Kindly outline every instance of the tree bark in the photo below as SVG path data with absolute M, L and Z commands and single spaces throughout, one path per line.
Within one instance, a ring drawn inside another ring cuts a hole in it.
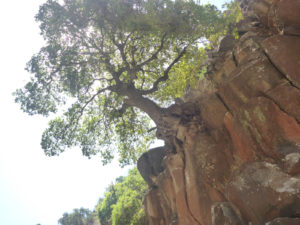
M 125 91 L 124 90 L 124 95 L 128 97 L 129 98 L 125 99 L 126 103 L 130 105 L 138 108 L 149 115 L 149 117 L 153 120 L 156 125 L 159 125 L 160 121 L 161 121 L 164 114 L 164 108 L 159 107 L 156 103 L 148 98 L 145 97 L 138 93 L 134 87 L 127 87 Z

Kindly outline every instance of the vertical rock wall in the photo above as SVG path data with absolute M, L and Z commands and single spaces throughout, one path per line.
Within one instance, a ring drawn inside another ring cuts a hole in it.
M 184 118 L 176 127 L 176 134 L 172 140 L 176 150 L 176 154 L 161 148 L 146 154 L 140 159 L 138 167 L 150 186 L 149 191 L 145 198 L 146 211 L 151 225 L 263 225 L 293 225 L 300 224 L 300 28 L 300 0 L 250 0 L 241 2 L 245 15 L 245 20 L 239 24 L 240 38 L 228 51 L 227 45 L 212 55 L 216 56 L 211 58 L 207 78 L 199 82 L 198 89 L 192 91 L 185 96 L 183 109 L 190 107 L 192 101 L 195 108 L 193 113 L 188 114 L 189 119 Z

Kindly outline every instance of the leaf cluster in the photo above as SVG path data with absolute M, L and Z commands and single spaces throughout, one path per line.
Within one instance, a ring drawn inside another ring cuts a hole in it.
M 88 209 L 84 208 L 79 208 L 81 209 L 74 209 L 72 213 L 64 213 L 62 217 L 58 220 L 58 224 L 63 225 L 93 225 L 95 217 L 94 216 L 93 212 Z
M 100 221 L 101 225 L 121 225 L 125 224 L 132 225 L 146 225 L 147 222 L 142 201 L 147 188 L 147 185 L 138 172 L 136 168 L 129 171 L 128 176 L 117 179 L 115 184 L 110 185 L 105 194 L 105 198 L 100 200 L 97 206 L 97 214 Z

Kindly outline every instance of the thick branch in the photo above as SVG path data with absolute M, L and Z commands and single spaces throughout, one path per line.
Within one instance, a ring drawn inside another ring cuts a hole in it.
M 112 40 L 114 44 L 118 49 L 120 53 L 122 60 L 125 64 L 128 71 L 130 68 L 130 66 L 127 60 L 126 55 L 124 51 L 124 45 L 122 44 L 118 44 L 115 40 L 113 37 Z
M 159 107 L 156 103 L 149 99 L 144 97 L 140 94 L 137 91 L 133 86 L 129 86 L 125 87 L 125 86 L 122 88 L 117 90 L 117 92 L 121 95 L 126 96 L 125 103 L 131 106 L 133 106 L 138 108 L 148 114 L 153 121 L 157 124 L 159 124 L 159 120 L 160 122 L 164 111 L 164 109 Z
M 162 49 L 163 49 L 164 45 L 164 41 L 167 35 L 166 34 L 166 33 L 162 36 L 159 48 L 154 52 L 150 58 L 139 64 L 136 66 L 139 68 L 143 67 L 143 66 L 148 64 L 152 61 L 157 58 L 157 56 Z
M 100 54 L 99 61 L 105 65 L 106 69 L 113 77 L 113 79 L 117 82 L 115 83 L 119 83 L 121 82 L 119 78 L 121 74 L 124 70 L 124 69 L 117 71 L 116 70 L 114 66 L 110 63 L 110 57 L 109 53 L 104 50 L 103 46 L 101 47 L 100 47 L 96 44 L 94 40 L 92 40 L 92 44 L 93 46 L 98 52 Z
M 145 95 L 150 94 L 158 90 L 158 86 L 161 82 L 166 81 L 169 77 L 168 78 L 169 72 L 172 68 L 180 59 L 186 53 L 187 45 L 178 55 L 167 68 L 164 72 L 164 75 L 156 80 L 153 84 L 152 88 L 147 90 L 138 90 L 138 91 L 141 95 Z

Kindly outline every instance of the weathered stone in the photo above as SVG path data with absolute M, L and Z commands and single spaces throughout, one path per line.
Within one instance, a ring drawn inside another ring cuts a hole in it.
M 251 148 L 257 151 L 257 154 L 259 154 L 258 150 L 261 150 L 265 155 L 274 159 L 279 159 L 290 153 L 295 152 L 300 152 L 300 147 L 298 146 L 300 142 L 300 124 L 292 117 L 288 115 L 279 108 L 275 103 L 268 99 L 263 97 L 257 97 L 259 98 L 254 98 L 247 102 L 249 103 L 242 108 L 241 108 L 237 114 L 238 122 L 248 134 L 255 142 L 257 148 Z
M 261 225 L 265 224 L 272 225 L 279 224 L 289 225 L 299 224 L 300 212 L 300 72 L 300 36 L 277 35 L 278 32 L 285 35 L 290 28 L 297 30 L 300 17 L 295 18 L 299 13 L 297 0 L 242 0 L 249 16 L 246 23 L 251 23 L 243 33 L 231 51 L 211 52 L 210 69 L 205 78 L 198 82 L 196 90 L 189 90 L 182 101 L 170 107 L 163 119 L 170 128 L 168 144 L 177 151 L 170 151 L 162 161 L 163 155 L 150 153 L 143 155 L 138 164 L 151 189 L 145 198 L 146 212 L 151 225 Z M 282 20 L 285 26 L 280 27 Z
M 199 101 L 199 105 L 201 117 L 206 125 L 207 126 L 212 130 L 221 128 L 223 125 L 223 119 L 227 110 L 225 106 L 215 93 L 211 95 L 209 95 L 205 98 L 200 99 Z
M 284 161 L 284 168 L 287 173 L 294 175 L 300 173 L 300 153 L 298 152 L 293 152 L 295 153 L 291 153 L 285 156 Z
M 300 201 L 299 197 L 300 189 L 300 179 L 291 177 L 285 173 L 282 172 L 276 165 L 264 162 L 255 162 L 250 164 L 246 165 L 236 172 L 232 181 L 227 187 L 227 195 L 230 202 L 237 206 L 245 218 L 254 225 L 260 225 L 265 223 L 270 220 L 279 216 L 285 216 L 289 217 L 296 213 L 300 208 Z
M 224 72 L 227 78 L 228 77 L 229 77 L 232 72 L 236 69 L 236 63 L 235 63 L 233 58 L 233 54 L 230 52 L 231 53 L 227 55 L 223 65 Z
M 254 18 L 258 18 L 260 22 L 272 29 L 275 32 L 279 32 L 285 34 L 300 35 L 300 18 L 299 20 L 300 2 L 297 0 L 254 0 L 250 1 L 246 0 L 243 0 L 244 4 L 247 9 L 246 16 L 250 15 Z
M 244 40 L 242 39 L 241 38 L 239 45 L 236 45 L 234 48 L 233 53 L 237 64 L 240 65 L 247 62 L 251 61 L 258 58 L 261 54 L 260 51 L 257 51 L 260 49 L 259 44 L 255 42 L 252 38 L 248 38 Z
M 279 85 L 267 92 L 266 91 L 267 96 L 271 98 L 283 111 L 292 116 L 299 122 L 300 122 L 300 90 L 291 85 L 286 79 L 283 79 L 281 83 Z
M 188 205 L 193 217 L 201 224 L 207 224 L 211 223 L 211 207 L 214 202 L 224 201 L 224 198 L 220 192 L 221 187 L 217 185 L 225 181 L 229 171 L 229 165 L 223 152 L 219 152 L 218 147 L 212 138 L 206 134 L 202 133 L 202 134 L 197 135 L 197 140 L 194 140 L 194 144 L 192 148 L 189 146 L 184 147 L 185 163 L 185 169 L 186 189 Z
M 242 127 L 235 123 L 233 118 L 231 114 L 227 112 L 224 118 L 224 123 L 229 133 L 230 134 L 234 149 L 234 156 L 240 160 L 244 161 L 242 162 L 252 161 L 256 159 L 257 159 L 255 152 L 257 151 L 253 151 L 256 147 L 253 141 L 242 129 Z
M 282 23 L 283 24 L 283 28 L 284 34 L 300 35 L 300 20 L 299 16 L 300 8 L 300 1 L 294 0 L 282 0 L 277 2 L 278 18 Z
M 296 36 L 275 35 L 263 41 L 262 45 L 266 53 L 269 57 L 273 64 L 297 87 L 300 88 L 300 75 L 299 77 L 300 71 L 300 38 Z
M 212 225 L 244 225 L 245 223 L 239 214 L 237 215 L 235 211 L 233 209 L 229 202 L 220 202 L 214 204 L 211 209 L 212 217 Z
M 158 188 L 161 194 L 162 199 L 163 199 L 166 204 L 164 206 L 164 211 L 171 216 L 165 219 L 169 219 L 174 220 L 174 216 L 175 214 L 177 219 L 176 199 L 172 178 L 168 170 L 164 170 L 162 173 L 161 172 L 157 178 L 157 180 L 159 185 Z
M 271 221 L 266 223 L 265 225 L 299 225 L 300 223 L 300 218 L 277 218 Z
M 269 90 L 278 85 L 278 84 L 282 78 L 282 76 L 272 65 L 267 58 L 261 58 L 261 59 L 253 61 L 250 63 L 246 64 L 240 69 L 236 71 L 236 76 L 226 83 L 220 85 L 218 93 L 224 101 L 234 115 L 240 108 L 243 104 L 247 104 L 250 99 L 262 95 L 260 94 Z
M 161 207 L 162 205 L 161 199 L 160 198 L 160 194 L 157 188 L 153 188 L 149 190 L 145 197 L 145 210 L 148 218 L 149 224 L 150 225 L 165 225 L 166 223 L 165 218 L 169 218 L 163 215 L 163 211 Z
M 166 158 L 165 162 L 172 178 L 176 199 L 176 207 L 178 216 L 179 224 L 189 224 L 194 225 L 199 224 L 192 215 L 187 201 L 186 190 L 185 178 L 184 169 L 184 162 L 181 155 L 177 154 L 175 155 L 171 155 Z

